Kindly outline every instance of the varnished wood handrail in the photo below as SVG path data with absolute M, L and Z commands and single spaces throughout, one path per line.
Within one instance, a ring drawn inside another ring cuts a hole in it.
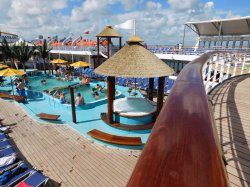
M 229 185 L 223 162 L 217 145 L 216 134 L 213 133 L 214 125 L 213 115 L 210 112 L 206 93 L 204 88 L 201 70 L 203 66 L 212 54 L 217 52 L 208 52 L 188 64 L 182 71 L 178 77 L 165 104 L 164 105 L 157 119 L 151 134 L 138 161 L 127 186 L 144 186 L 154 187 L 158 186 L 179 187 L 202 187 L 206 186 L 211 187 L 224 187 Z

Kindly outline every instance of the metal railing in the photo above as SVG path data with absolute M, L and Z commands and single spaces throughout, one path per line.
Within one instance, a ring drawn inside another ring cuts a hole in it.
M 234 52 L 215 51 L 205 53 L 198 58 L 186 65 L 179 75 L 155 123 L 150 136 L 138 161 L 127 186 L 160 186 L 183 187 L 218 186 L 222 187 L 229 186 L 218 138 L 215 129 L 216 129 L 212 110 L 207 98 L 207 94 L 215 85 L 220 83 L 230 77 L 240 74 L 249 73 L 249 70 L 245 69 L 245 61 L 246 53 Z

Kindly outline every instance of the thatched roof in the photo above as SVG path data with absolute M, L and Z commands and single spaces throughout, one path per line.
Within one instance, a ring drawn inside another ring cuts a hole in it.
M 112 56 L 111 58 L 107 60 L 101 65 L 95 69 L 95 73 L 108 76 L 123 77 L 147 78 L 168 76 L 173 74 L 174 70 L 152 53 L 139 43 L 139 41 L 144 41 L 138 37 L 132 37 L 128 42 L 128 44 Z
M 117 31 L 112 28 L 112 26 L 106 26 L 105 29 L 100 32 L 97 36 L 98 37 L 116 37 L 121 38 L 122 37 Z

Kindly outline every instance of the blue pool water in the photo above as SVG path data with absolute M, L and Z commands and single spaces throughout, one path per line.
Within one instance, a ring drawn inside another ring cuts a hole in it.
M 141 130 L 131 131 L 121 130 L 110 126 L 104 123 L 100 118 L 100 114 L 107 111 L 107 99 L 99 99 L 103 101 L 98 104 L 91 105 L 93 107 L 83 107 L 76 110 L 77 123 L 75 125 L 72 121 L 72 114 L 70 105 L 62 105 L 55 101 L 52 97 L 48 96 L 40 90 L 52 89 L 54 83 L 57 87 L 66 86 L 77 82 L 59 82 L 56 80 L 50 79 L 46 79 L 47 83 L 43 88 L 37 77 L 37 81 L 31 80 L 29 85 L 31 86 L 31 91 L 27 90 L 28 98 L 30 93 L 31 94 L 30 98 L 26 104 L 19 103 L 28 113 L 32 117 L 39 121 L 47 123 L 49 121 L 44 121 L 36 117 L 36 114 L 42 113 L 42 112 L 61 115 L 58 122 L 51 122 L 52 125 L 64 124 L 67 125 L 83 135 L 97 143 L 111 147 L 115 147 L 131 149 L 143 149 L 143 146 L 129 146 L 117 145 L 111 144 L 94 139 L 87 134 L 90 130 L 97 129 L 107 133 L 122 136 L 137 137 L 141 137 L 142 143 L 145 144 L 151 131 L 152 130 Z M 125 97 L 129 96 L 127 87 L 116 86 L 116 90 L 118 90 L 123 94 L 118 97 Z M 100 84 L 101 86 L 105 86 L 105 82 L 94 82 L 93 86 L 96 84 Z M 78 91 L 82 93 L 85 88 L 80 88 Z M 142 97 L 138 91 L 137 97 Z M 9 89 L 8 87 L 4 89 Z M 33 89 L 37 88 L 37 90 Z

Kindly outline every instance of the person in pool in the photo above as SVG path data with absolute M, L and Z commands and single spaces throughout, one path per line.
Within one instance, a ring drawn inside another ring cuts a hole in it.
M 97 89 L 96 88 L 92 88 L 91 92 L 92 96 L 93 94 L 94 96 L 97 91 Z
M 75 100 L 75 104 L 78 106 L 85 104 L 84 99 L 81 95 L 82 94 L 78 93 L 76 99 Z
M 103 88 L 103 87 L 98 84 L 96 84 L 96 89 L 101 92 L 102 92 Z
M 42 81 L 41 79 L 41 83 L 45 85 L 46 84 L 46 80 L 44 78 Z
M 65 93 L 64 92 L 60 94 L 60 103 L 62 104 L 66 104 L 67 102 L 65 97 Z
M 19 83 L 17 84 L 16 88 L 18 88 L 19 92 L 18 92 L 20 96 L 21 96 L 25 97 L 26 95 L 24 86 L 25 86 L 22 80 L 23 79 L 19 79 Z
M 95 99 L 99 99 L 100 97 L 98 92 L 95 92 Z

